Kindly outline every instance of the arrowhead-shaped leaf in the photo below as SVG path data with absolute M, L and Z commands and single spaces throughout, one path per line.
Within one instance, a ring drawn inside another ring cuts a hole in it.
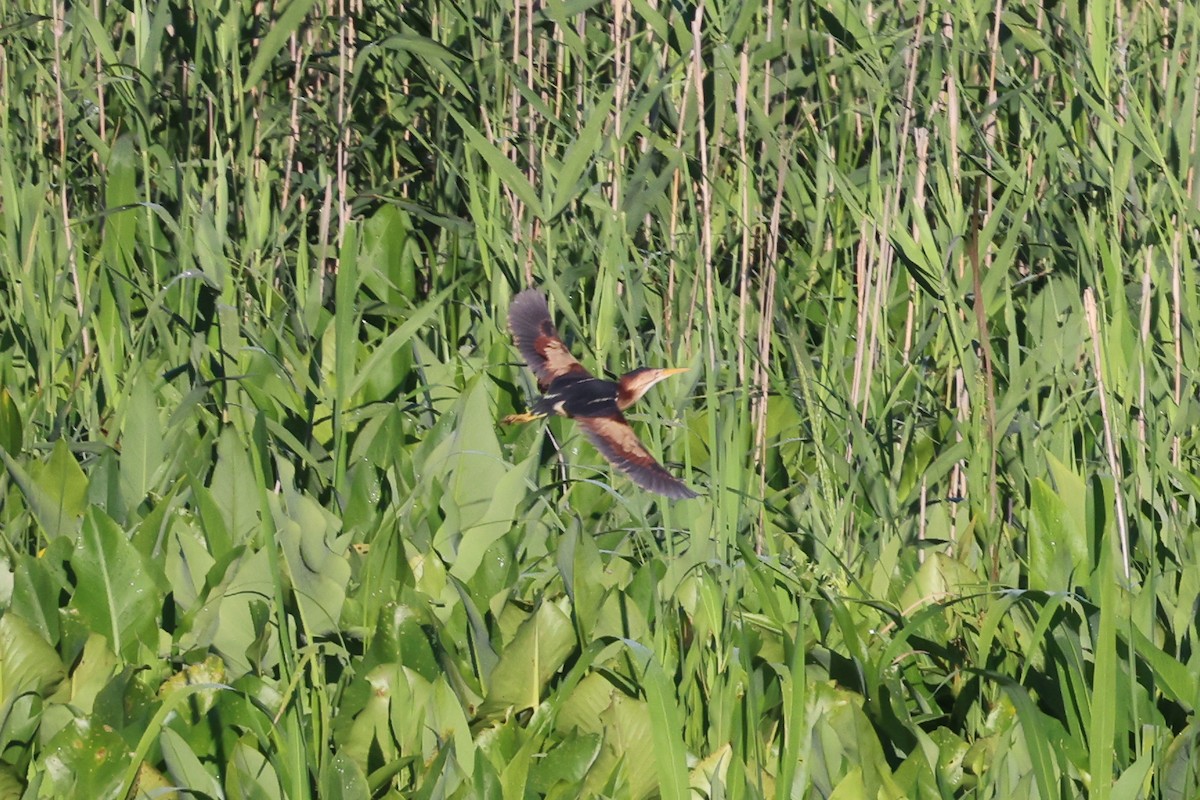
M 277 514 L 277 535 L 307 633 L 312 636 L 325 634 L 337 630 L 352 570 L 343 544 L 340 553 L 331 548 L 330 539 L 336 532 L 335 521 L 317 503 L 307 496 L 294 495 L 287 510 Z
M 163 465 L 165 458 L 164 431 L 159 417 L 156 399 L 149 379 L 141 377 L 136 379 L 125 408 L 122 425 L 120 464 L 120 484 L 123 498 L 129 508 L 137 508 L 152 487 L 152 476 Z
M 100 509 L 93 507 L 87 515 L 71 561 L 78 582 L 69 606 L 91 630 L 107 637 L 113 650 L 128 660 L 136 655 L 139 641 L 153 642 L 157 616 L 162 600 L 150 573 L 152 568 L 129 542 L 117 524 Z
M 59 438 L 47 462 L 33 465 L 27 472 L 19 462 L 6 452 L 0 452 L 15 482 L 21 490 L 29 506 L 48 538 L 53 539 L 61 535 L 75 533 L 86 504 L 87 479 L 64 441 Z

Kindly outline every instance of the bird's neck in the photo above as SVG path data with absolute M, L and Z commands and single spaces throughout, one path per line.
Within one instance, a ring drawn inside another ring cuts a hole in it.
M 645 390 L 630 390 L 618 387 L 617 396 L 617 405 L 620 410 L 625 410 L 635 403 L 645 394 Z

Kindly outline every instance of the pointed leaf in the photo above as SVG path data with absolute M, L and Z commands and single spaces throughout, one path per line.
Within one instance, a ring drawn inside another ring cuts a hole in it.
M 148 379 L 140 377 L 135 382 L 125 407 L 122 428 L 120 460 L 120 483 L 123 497 L 128 507 L 135 508 L 141 503 L 150 489 L 152 476 L 165 460 L 164 434 L 153 390 Z
M 564 154 L 561 169 L 556 173 L 552 208 L 549 215 L 551 219 L 556 218 L 579 193 L 581 179 L 585 170 L 606 142 L 606 138 L 603 134 L 604 126 L 608 123 L 610 111 L 617 87 L 613 86 L 597 99 L 583 128 Z
M 646 695 L 654 750 L 660 797 L 682 799 L 690 796 L 687 766 L 687 753 L 682 737 L 683 721 L 676 698 L 674 684 L 667 676 L 656 656 L 649 650 L 637 642 L 629 641 L 628 645 L 643 664 L 642 685 Z
M 47 642 L 58 642 L 61 622 L 59 598 L 62 587 L 50 565 L 46 560 L 26 554 L 19 554 L 16 561 L 12 599 L 10 611 L 21 617 Z
M 259 527 L 260 492 L 264 490 L 258 484 L 251 465 L 246 443 L 240 440 L 232 427 L 227 427 L 222 433 L 217 446 L 217 463 L 209 489 L 214 507 L 218 512 L 234 545 L 243 544 Z
M 517 711 L 536 707 L 542 700 L 542 688 L 559 669 L 576 648 L 576 636 L 569 617 L 553 603 L 544 603 L 527 619 L 521 624 L 512 640 L 500 654 L 499 660 L 489 677 L 487 699 L 480 709 L 481 715 L 510 708 Z
M 455 281 L 434 296 L 430 297 L 426 303 L 412 312 L 398 328 L 372 349 L 372 353 L 349 383 L 346 394 L 347 399 L 355 397 L 382 365 L 396 358 L 396 352 L 410 341 L 420 328 L 428 322 L 436 312 L 443 310 L 445 301 L 458 286 L 459 282 Z
M 34 693 L 44 697 L 49 695 L 65 677 L 65 669 L 56 651 L 21 618 L 11 613 L 6 613 L 0 619 L 0 718 L 7 719 L 11 704 L 18 698 L 28 693 Z
M 277 518 L 277 539 L 280 544 L 304 625 L 309 636 L 323 635 L 337 630 L 346 598 L 346 590 L 351 578 L 351 569 L 344 547 L 338 552 L 331 548 L 330 539 L 336 532 L 336 521 L 310 497 L 295 494 L 284 517 L 282 511 Z
M 320 797 L 330 800 L 356 800 L 372 795 L 365 774 L 354 761 L 343 754 L 337 753 L 330 760 L 326 761 L 320 777 Z
M 476 543 L 489 535 L 495 540 L 494 524 L 504 509 L 492 507 L 500 499 L 504 505 L 513 497 L 512 487 L 508 485 L 500 492 L 498 486 L 509 470 L 502 457 L 484 381 L 477 377 L 471 380 L 457 404 L 455 416 L 457 423 L 450 438 L 443 442 L 430 461 L 430 466 L 446 475 L 443 483 L 451 488 L 440 503 L 446 519 L 436 534 L 434 544 L 440 554 L 454 566 L 456 576 L 465 578 L 474 573 L 484 552 Z M 460 557 L 465 559 L 461 565 L 456 562 Z
M 259 83 L 289 38 L 297 34 L 302 26 L 304 19 L 315 4 L 315 0 L 291 0 L 271 23 L 266 35 L 256 44 L 254 59 L 249 68 L 242 86 L 245 91 L 257 90 Z
M 7 388 L 0 388 L 0 448 L 9 453 L 15 455 L 20 453 L 23 439 L 23 425 L 20 412 L 8 391 Z
M 1030 487 L 1031 516 L 1029 526 L 1029 588 L 1060 591 L 1069 589 L 1073 579 L 1077 581 L 1090 572 L 1085 530 L 1076 526 L 1074 515 L 1068 511 L 1068 503 L 1044 481 L 1034 477 Z
M 6 452 L 0 452 L 11 475 L 29 504 L 31 510 L 49 539 L 54 539 L 61 535 L 68 535 L 76 532 L 86 504 L 87 479 L 64 441 L 60 438 L 55 444 L 50 457 L 46 463 L 32 465 L 28 472 Z
M 223 798 L 224 794 L 217 781 L 204 767 L 183 737 L 170 728 L 163 728 L 160 737 L 160 746 L 169 773 L 178 786 L 196 791 L 213 798 Z
M 137 654 L 139 642 L 155 645 L 156 618 L 161 605 L 161 598 L 148 572 L 151 568 L 127 539 L 116 523 L 101 510 L 93 507 L 87 515 L 71 561 L 78 581 L 69 607 L 92 631 L 107 637 L 113 650 L 128 660 Z
M 532 184 L 519 168 L 461 114 L 451 106 L 444 106 L 445 110 L 454 118 L 465 135 L 468 143 L 484 160 L 500 179 L 530 210 L 536 217 L 545 218 L 541 202 Z
M 92 722 L 87 718 L 80 717 L 73 720 L 56 733 L 46 746 L 47 751 L 55 754 L 56 762 L 46 773 L 47 779 L 42 788 L 52 790 L 41 796 L 105 799 L 121 797 L 121 776 L 130 762 L 128 745 L 112 727 Z
M 584 733 L 572 730 L 564 739 L 534 764 L 530 778 L 530 786 L 537 792 L 546 793 L 557 785 L 561 788 L 571 787 L 580 785 L 601 750 L 602 739 L 598 734 Z

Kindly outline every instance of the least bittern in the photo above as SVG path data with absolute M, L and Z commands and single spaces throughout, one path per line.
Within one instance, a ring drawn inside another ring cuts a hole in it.
M 559 336 L 551 318 L 546 299 L 539 291 L 530 288 L 514 296 L 509 311 L 510 327 L 518 348 L 535 376 L 542 396 L 534 402 L 531 413 L 510 415 L 504 418 L 505 423 L 529 422 L 555 413 L 574 419 L 585 435 L 606 459 L 644 489 L 675 499 L 693 498 L 698 495 L 659 464 L 640 442 L 622 413 L 662 379 L 688 370 L 639 368 L 623 375 L 615 382 L 596 378 L 573 357 Z

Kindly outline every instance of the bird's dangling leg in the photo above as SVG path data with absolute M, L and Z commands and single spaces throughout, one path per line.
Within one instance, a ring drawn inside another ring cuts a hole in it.
M 501 421 L 505 424 L 516 424 L 530 422 L 545 418 L 546 414 L 530 413 L 519 413 L 505 416 Z

